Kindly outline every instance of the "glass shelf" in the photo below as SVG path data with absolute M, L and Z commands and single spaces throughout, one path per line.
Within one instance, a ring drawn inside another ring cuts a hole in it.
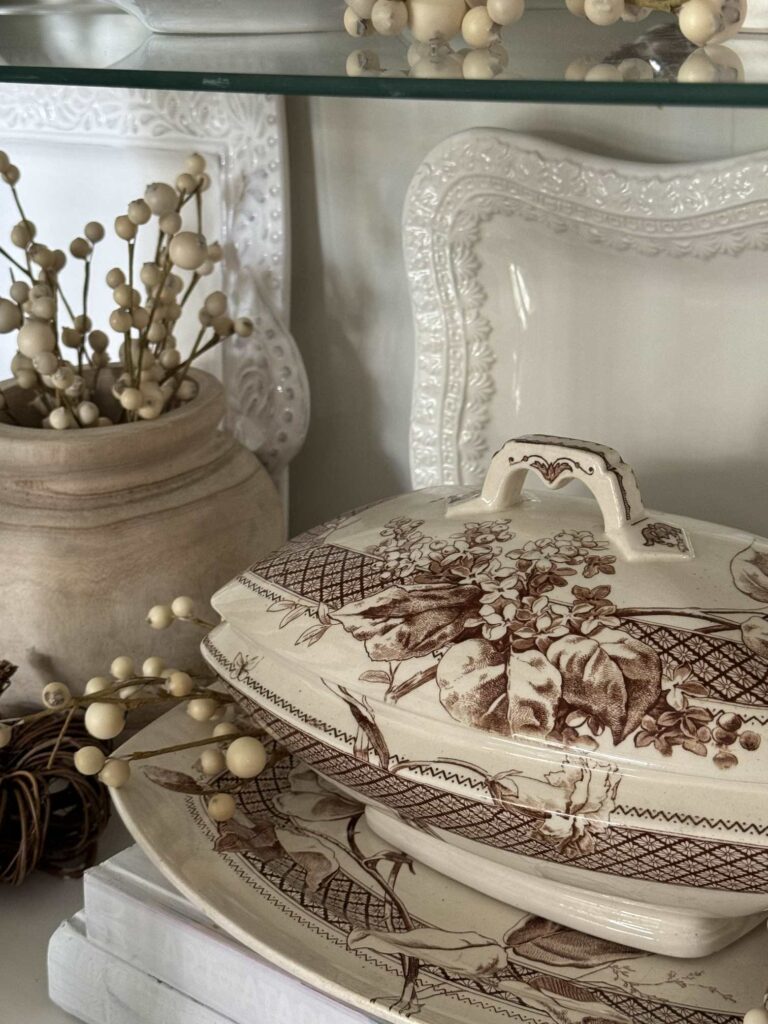
M 681 36 L 673 16 L 655 12 L 641 22 L 598 27 L 573 16 L 560 4 L 555 8 L 531 4 L 520 22 L 504 31 L 505 65 L 493 79 L 463 78 L 460 55 L 434 52 L 422 57 L 415 69 L 409 70 L 407 41 L 377 37 L 354 40 L 342 32 L 273 35 L 207 36 L 153 34 L 138 21 L 108 3 L 77 0 L 0 1 L 0 81 L 316 95 L 578 103 L 768 106 L 768 36 L 741 34 L 723 47 L 697 50 Z M 620 64 L 625 75 L 640 72 L 652 80 L 615 80 Z

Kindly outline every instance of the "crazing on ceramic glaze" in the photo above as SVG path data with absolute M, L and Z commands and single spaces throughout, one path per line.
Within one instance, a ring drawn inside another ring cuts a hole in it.
M 259 897 L 285 916 L 286 927 L 320 945 L 329 973 L 349 979 L 349 971 L 368 972 L 369 1013 L 387 1011 L 388 1019 L 484 1022 L 501 1018 L 523 1022 L 550 1021 L 554 1024 L 629 1024 L 634 1021 L 662 1019 L 670 1024 L 734 1024 L 741 1019 L 737 996 L 702 977 L 702 969 L 690 969 L 485 900 L 478 916 L 463 887 L 449 883 L 443 899 L 433 901 L 434 874 L 397 849 L 384 848 L 364 823 L 363 806 L 331 789 L 300 761 L 288 757 L 238 791 L 238 818 L 218 825 L 207 815 L 204 798 L 212 789 L 227 788 L 226 779 L 210 781 L 192 766 L 186 772 L 151 767 L 144 774 L 151 782 L 175 794 L 186 794 L 182 812 L 203 836 L 211 852 L 238 880 L 243 901 Z

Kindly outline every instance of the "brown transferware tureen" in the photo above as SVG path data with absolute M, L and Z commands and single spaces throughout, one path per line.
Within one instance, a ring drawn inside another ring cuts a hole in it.
M 205 655 L 256 720 L 332 783 L 364 800 L 373 831 L 440 871 L 512 904 L 591 933 L 674 955 L 701 956 L 733 940 L 768 915 L 768 543 L 738 531 L 644 509 L 633 472 L 613 450 L 599 445 L 538 435 L 510 441 L 493 457 L 481 494 L 462 488 L 431 488 L 378 503 L 302 535 L 225 586 L 213 601 L 224 622 L 204 642 Z M 553 490 L 578 479 L 595 497 L 584 498 L 520 490 L 529 470 Z

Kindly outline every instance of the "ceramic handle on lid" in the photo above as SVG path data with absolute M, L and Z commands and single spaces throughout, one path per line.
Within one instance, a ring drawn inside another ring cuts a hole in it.
M 511 509 L 521 501 L 523 483 L 528 473 L 533 472 L 552 490 L 560 489 L 572 480 L 579 480 L 593 493 L 602 512 L 606 534 L 627 560 L 667 560 L 693 557 L 693 550 L 685 531 L 679 526 L 654 520 L 645 512 L 635 474 L 614 449 L 598 444 L 546 435 L 527 435 L 507 442 L 492 458 L 479 498 L 453 505 L 447 513 L 450 517 L 465 517 L 469 514 L 497 514 Z

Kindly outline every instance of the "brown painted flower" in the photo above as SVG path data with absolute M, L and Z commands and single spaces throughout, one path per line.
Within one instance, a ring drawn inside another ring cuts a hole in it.
M 602 555 L 588 555 L 585 560 L 585 566 L 583 570 L 583 577 L 589 579 L 601 574 L 611 575 L 615 574 L 615 557 Z
M 542 809 L 550 811 L 537 827 L 537 831 L 548 840 L 556 842 L 561 852 L 574 854 L 594 852 L 597 836 L 608 827 L 611 813 L 614 809 L 621 776 L 616 765 L 604 772 L 594 772 L 585 758 L 565 758 L 561 770 L 548 773 L 545 777 L 550 787 L 547 800 Z
M 608 599 L 612 589 L 610 585 L 600 585 L 592 588 L 578 585 L 574 585 L 571 589 L 572 594 L 576 600 L 576 604 L 574 610 L 581 605 L 586 605 L 593 610 L 598 610 L 606 608 L 615 609 L 615 605 Z
M 755 540 L 750 547 L 738 553 L 731 562 L 731 571 L 734 582 L 738 590 L 757 602 L 768 603 L 768 547 L 762 542 Z
M 550 592 L 557 588 L 566 586 L 568 577 L 576 575 L 576 570 L 564 565 L 541 560 L 534 565 L 535 572 L 531 575 L 529 583 L 530 592 L 536 597 Z

